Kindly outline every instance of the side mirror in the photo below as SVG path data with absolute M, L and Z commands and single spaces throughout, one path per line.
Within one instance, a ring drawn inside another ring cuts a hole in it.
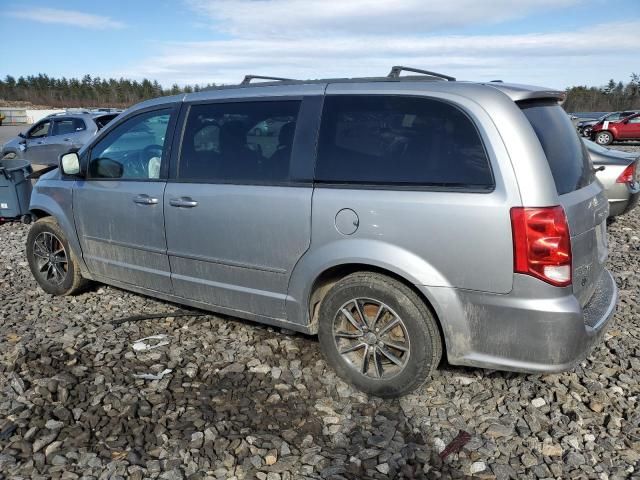
M 89 169 L 90 177 L 97 179 L 101 178 L 116 179 L 122 178 L 124 169 L 122 164 L 114 160 L 107 158 L 98 158 L 91 161 L 89 165 Z
M 628 119 L 624 119 L 622 123 L 624 124 L 628 124 L 629 123 L 629 119 L 627 118 Z
M 24 133 L 22 132 L 21 132 L 17 135 L 21 138 L 25 139 L 26 137 Z
M 61 171 L 64 175 L 73 176 L 81 176 L 80 160 L 78 154 L 75 152 L 68 152 L 60 156 L 60 160 L 59 162 Z

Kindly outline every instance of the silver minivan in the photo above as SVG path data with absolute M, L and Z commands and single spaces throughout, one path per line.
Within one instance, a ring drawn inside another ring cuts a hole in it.
M 88 112 L 80 113 L 67 112 L 49 115 L 3 145 L 0 154 L 0 158 L 15 159 L 27 159 L 34 164 L 57 165 L 59 155 L 73 149 L 78 149 L 86 143 L 102 128 L 118 115 L 115 113 L 92 113 Z
M 127 110 L 80 150 L 60 156 L 60 168 L 41 176 L 31 198 L 31 213 L 38 218 L 27 235 L 27 256 L 32 273 L 46 293 L 64 295 L 80 292 L 86 281 L 97 281 L 166 300 L 317 335 L 329 365 L 360 390 L 383 397 L 402 395 L 423 384 L 445 355 L 450 364 L 530 372 L 552 372 L 568 369 L 581 360 L 602 335 L 615 309 L 617 286 L 604 266 L 607 256 L 606 220 L 609 208 L 584 146 L 560 105 L 563 92 L 515 84 L 461 82 L 447 76 L 414 69 L 394 68 L 389 77 L 250 83 L 146 101 Z M 420 75 L 399 75 L 405 69 Z

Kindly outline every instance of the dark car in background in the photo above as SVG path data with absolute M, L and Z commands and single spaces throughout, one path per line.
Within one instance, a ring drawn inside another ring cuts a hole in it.
M 109 113 L 84 111 L 79 113 L 71 112 L 58 113 L 45 117 L 23 132 L 3 145 L 0 158 L 15 159 L 26 159 L 35 164 L 57 164 L 59 155 L 65 153 L 74 148 L 79 148 L 86 144 L 97 132 L 119 115 L 118 111 Z
M 592 127 L 597 124 L 605 121 L 616 122 L 627 117 L 636 113 L 640 113 L 640 111 L 630 110 L 624 111 L 612 112 L 604 115 L 596 119 L 584 119 L 576 123 L 576 128 L 579 133 L 585 137 L 589 138 L 591 134 Z
M 596 172 L 596 176 L 603 186 L 609 203 L 609 218 L 627 213 L 637 205 L 640 195 L 640 181 L 638 167 L 640 156 L 637 152 L 626 152 L 601 146 L 589 140 L 583 139 Z

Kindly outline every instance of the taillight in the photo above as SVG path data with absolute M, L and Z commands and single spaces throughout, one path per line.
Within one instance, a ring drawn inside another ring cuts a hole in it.
M 552 207 L 514 207 L 510 210 L 513 236 L 514 258 L 514 272 L 531 275 L 555 286 L 563 287 L 571 284 L 571 247 L 569 230 L 564 210 L 560 205 Z
M 636 167 L 636 161 L 627 166 L 617 179 L 615 183 L 634 183 L 635 179 Z

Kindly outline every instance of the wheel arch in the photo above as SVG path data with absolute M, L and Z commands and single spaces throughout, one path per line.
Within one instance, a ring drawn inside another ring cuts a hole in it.
M 53 215 L 49 212 L 41 208 L 31 208 L 30 211 L 31 215 L 35 217 L 35 220 L 51 216 Z
M 10 154 L 12 154 L 17 157 L 18 155 L 19 157 L 19 153 L 17 149 L 12 147 L 8 147 L 8 148 L 3 149 L 1 153 L 0 154 L 0 158 L 4 158 L 6 156 Z
M 445 339 L 439 317 L 433 304 L 434 300 L 429 298 L 424 292 L 416 287 L 416 285 L 403 276 L 391 270 L 376 265 L 364 263 L 344 263 L 330 267 L 319 274 L 315 279 L 312 285 L 307 307 L 307 313 L 309 317 L 309 326 L 312 331 L 317 331 L 318 314 L 320 305 L 324 299 L 327 293 L 333 285 L 346 276 L 358 272 L 366 272 L 375 273 L 389 277 L 403 284 L 412 290 L 425 304 L 430 311 L 436 321 L 443 344 L 445 344 Z
M 72 251 L 79 263 L 81 272 L 85 275 L 89 275 L 83 258 L 81 246 L 76 232 L 75 223 L 71 212 L 68 213 L 60 204 L 48 196 L 41 193 L 34 189 L 31 199 L 29 212 L 37 220 L 48 217 L 53 217 L 61 228 Z

